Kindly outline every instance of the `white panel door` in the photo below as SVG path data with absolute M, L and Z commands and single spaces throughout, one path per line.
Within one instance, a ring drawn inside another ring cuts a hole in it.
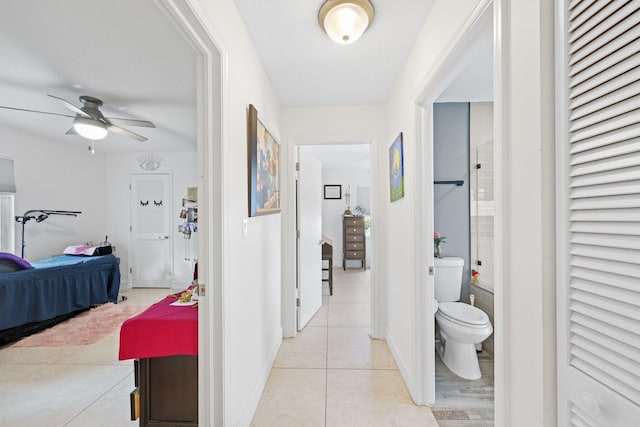
M 322 258 L 321 249 L 322 227 L 322 206 L 321 161 L 299 146 L 298 153 L 299 170 L 297 184 L 297 215 L 299 235 L 298 242 L 298 270 L 297 274 L 299 302 L 297 320 L 298 330 L 302 330 L 320 308 L 322 304 Z
M 132 174 L 130 179 L 131 187 L 131 231 L 130 278 L 133 287 L 149 287 L 170 288 L 173 277 L 173 251 L 171 221 L 172 216 L 171 205 L 171 178 L 169 174 Z
M 563 1 L 558 1 L 559 25 L 557 47 L 558 67 L 558 175 L 558 245 L 557 249 L 558 329 L 558 426 L 640 426 L 640 1 Z

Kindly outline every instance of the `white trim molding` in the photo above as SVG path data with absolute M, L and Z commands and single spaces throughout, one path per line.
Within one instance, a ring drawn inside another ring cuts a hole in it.
M 154 0 L 159 7 L 181 32 L 197 53 L 197 136 L 199 204 L 200 218 L 207 218 L 199 223 L 198 256 L 198 282 L 201 289 L 199 308 L 199 365 L 198 416 L 201 425 L 221 427 L 229 411 L 229 402 L 223 397 L 229 395 L 228 367 L 225 347 L 226 325 L 224 308 L 226 304 L 225 296 L 226 272 L 223 256 L 229 246 L 229 238 L 225 233 L 227 218 L 225 199 L 229 197 L 223 190 L 228 172 L 225 168 L 225 145 L 229 142 L 227 52 L 220 36 L 211 25 L 198 1 Z

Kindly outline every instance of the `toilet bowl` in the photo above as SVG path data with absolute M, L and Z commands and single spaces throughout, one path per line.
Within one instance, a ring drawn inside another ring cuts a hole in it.
M 438 303 L 438 309 L 435 313 L 435 318 L 439 327 L 441 341 L 436 347 L 439 355 L 444 364 L 455 374 L 466 379 L 481 379 L 481 374 L 476 352 L 476 344 L 481 343 L 492 334 L 493 328 L 486 313 L 474 306 L 459 302 L 461 288 L 464 259 L 457 257 L 435 258 L 435 298 Z
M 462 378 L 475 380 L 481 378 L 481 373 L 476 351 L 476 344 L 481 343 L 491 335 L 493 328 L 486 313 L 476 307 L 461 302 L 439 302 L 438 309 L 435 316 L 440 332 L 440 344 L 436 347 L 440 357 L 446 366 L 454 373 Z

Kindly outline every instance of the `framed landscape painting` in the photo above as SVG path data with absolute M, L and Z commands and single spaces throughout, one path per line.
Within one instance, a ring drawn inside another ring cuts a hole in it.
M 249 105 L 248 112 L 248 126 L 247 130 L 248 138 L 248 178 L 249 188 L 248 195 L 249 217 L 280 212 L 280 157 L 280 145 L 259 118 L 258 113 L 253 105 Z
M 390 183 L 390 201 L 393 202 L 404 197 L 404 180 L 403 157 L 403 134 L 401 132 L 389 149 L 389 161 Z

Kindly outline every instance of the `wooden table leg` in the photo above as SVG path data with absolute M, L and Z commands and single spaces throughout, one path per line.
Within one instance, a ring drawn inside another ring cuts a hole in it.
M 328 260 L 329 266 L 329 272 L 328 277 L 329 281 L 328 282 L 330 291 L 330 295 L 333 295 L 333 286 L 332 273 L 333 267 L 332 262 L 332 258 L 331 256 Z

